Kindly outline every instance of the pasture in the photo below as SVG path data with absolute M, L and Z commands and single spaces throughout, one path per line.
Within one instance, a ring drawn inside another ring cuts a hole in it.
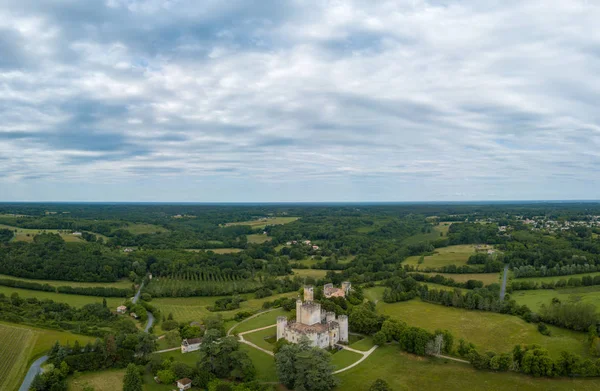
M 588 273 L 568 275 L 560 276 L 538 277 L 514 278 L 515 281 L 520 282 L 527 282 L 532 281 L 540 283 L 547 282 L 556 282 L 560 280 L 564 280 L 567 281 L 571 278 L 581 279 L 582 277 L 587 276 L 594 277 L 600 275 L 600 272 L 594 272 L 592 273 Z
M 456 339 L 462 338 L 475 344 L 478 349 L 483 352 L 490 350 L 500 353 L 511 351 L 516 344 L 537 344 L 547 349 L 553 357 L 557 358 L 562 350 L 588 357 L 589 353 L 586 344 L 586 334 L 550 326 L 552 336 L 545 336 L 538 332 L 535 324 L 527 323 L 519 317 L 483 311 L 473 311 L 423 302 L 417 299 L 408 301 L 390 304 L 379 302 L 377 306 L 378 311 L 393 318 L 401 320 L 412 326 L 422 327 L 432 332 L 437 329 L 447 329 L 452 332 Z
M 241 303 L 239 309 L 229 311 L 211 312 L 206 307 L 213 305 L 219 297 L 201 297 L 179 298 L 161 298 L 153 299 L 152 304 L 160 309 L 161 313 L 167 315 L 171 312 L 177 322 L 185 322 L 200 321 L 206 317 L 221 314 L 224 319 L 229 319 L 239 312 L 244 311 L 257 311 L 261 309 L 264 301 L 272 301 L 280 297 L 292 297 L 297 294 L 292 292 L 268 297 L 260 299 L 253 299 L 251 294 L 245 295 L 241 295 L 249 298 L 248 300 Z M 274 324 L 276 316 L 271 323 Z
M 71 230 L 45 229 L 29 229 L 0 224 L 0 229 L 8 229 L 16 233 L 12 241 L 33 242 L 34 236 L 44 233 L 52 233 L 59 234 L 65 242 L 86 243 L 80 236 L 73 236 Z
M 64 344 L 68 342 L 72 344 L 78 339 L 83 346 L 89 341 L 93 341 L 94 338 L 59 331 L 40 329 L 26 326 L 0 322 L 0 390 L 16 390 L 25 375 L 29 365 L 35 358 L 39 357 L 49 350 L 57 340 Z
M 443 273 L 432 272 L 428 273 L 422 272 L 418 273 L 430 276 L 441 275 L 447 278 L 451 278 L 457 282 L 464 283 L 470 280 L 475 280 L 482 281 L 485 285 L 489 285 L 495 283 L 501 283 L 501 273 L 469 273 L 465 274 Z
M 56 287 L 62 286 L 79 287 L 100 287 L 113 288 L 126 289 L 131 288 L 133 283 L 127 279 L 123 279 L 116 282 L 78 282 L 70 281 L 54 280 L 50 280 L 30 279 L 0 274 L 0 279 L 8 279 L 43 284 L 47 284 Z
M 59 293 L 40 291 L 9 287 L 4 286 L 0 286 L 0 293 L 4 294 L 8 297 L 14 292 L 18 293 L 21 298 L 29 298 L 34 297 L 40 300 L 47 299 L 57 302 L 63 302 L 75 307 L 81 307 L 90 303 L 102 303 L 103 298 L 96 296 L 89 296 Z M 118 298 L 106 298 L 108 306 L 111 308 L 115 308 L 123 303 L 124 298 Z
M 375 350 L 372 355 L 359 365 L 349 370 L 336 375 L 340 379 L 340 383 L 336 390 L 367 390 L 377 378 L 386 379 L 392 390 L 432 390 L 441 389 L 448 391 L 481 390 L 489 391 L 502 390 L 536 391 L 541 390 L 552 391 L 575 390 L 589 391 L 596 390 L 600 387 L 600 379 L 596 378 L 581 379 L 563 378 L 536 378 L 512 372 L 497 372 L 476 370 L 469 365 L 440 359 L 421 357 L 401 352 L 396 345 L 388 345 Z
M 533 311 L 538 311 L 542 304 L 549 305 L 553 298 L 557 298 L 564 303 L 575 303 L 579 302 L 591 304 L 600 310 L 600 286 L 590 286 L 586 287 L 582 287 L 558 289 L 551 290 L 545 289 L 519 291 L 515 291 L 510 294 L 511 298 L 515 300 L 520 305 L 527 305 Z
M 69 377 L 68 382 L 68 391 L 83 391 L 87 387 L 92 387 L 94 391 L 110 391 L 121 390 L 123 387 L 123 381 L 125 374 L 125 369 L 117 369 L 115 370 L 107 370 L 99 372 L 90 372 Z
M 424 268 L 436 268 L 451 265 L 465 265 L 470 256 L 476 253 L 476 245 L 455 245 L 436 249 L 435 249 L 434 254 L 425 256 L 422 265 L 418 263 L 420 256 L 411 256 L 406 258 L 403 262 L 403 264 L 417 266 Z M 491 246 L 479 246 L 482 248 L 491 248 Z
M 261 244 L 272 240 L 272 237 L 266 236 L 268 235 L 258 234 L 257 234 L 246 235 L 248 243 L 255 244 Z
M 266 218 L 239 222 L 234 222 L 225 224 L 225 226 L 229 226 L 244 225 L 249 226 L 256 229 L 263 229 L 269 225 L 278 225 L 287 224 L 295 221 L 299 219 L 298 217 L 270 217 Z

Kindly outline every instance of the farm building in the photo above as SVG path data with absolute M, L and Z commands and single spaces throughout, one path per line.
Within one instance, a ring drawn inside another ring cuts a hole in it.
M 123 305 L 117 307 L 117 313 L 122 314 L 126 313 L 127 309 L 127 307 Z
M 199 350 L 200 348 L 201 342 L 201 338 L 195 338 L 191 339 L 184 339 L 181 344 L 181 351 L 182 353 L 186 353 Z
M 73 232 L 72 235 L 75 236 L 82 236 L 82 232 Z
M 312 286 L 308 286 L 304 288 L 304 297 L 305 301 L 298 299 L 296 305 L 296 317 L 295 321 L 288 322 L 286 316 L 281 316 L 277 318 L 277 340 L 284 338 L 288 341 L 294 343 L 298 343 L 302 338 L 306 337 L 310 341 L 311 345 L 323 348 L 332 347 L 339 342 L 348 342 L 348 317 L 345 315 L 341 315 L 336 319 L 335 313 L 321 310 L 321 304 L 313 302 L 314 290 Z
M 335 288 L 331 283 L 324 285 L 324 295 L 326 298 L 335 297 L 345 297 L 349 292 L 351 288 L 351 283 L 347 281 L 343 282 L 342 283 L 341 288 Z
M 177 387 L 180 391 L 190 389 L 192 384 L 192 381 L 188 378 L 185 378 L 177 380 Z

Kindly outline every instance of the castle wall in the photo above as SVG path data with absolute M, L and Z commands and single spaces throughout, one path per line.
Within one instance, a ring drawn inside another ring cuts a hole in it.
M 287 325 L 287 319 L 285 316 L 281 316 L 277 318 L 277 340 L 282 339 L 280 338 L 285 338 L 285 334 Z
M 349 341 L 348 336 L 348 319 L 347 315 L 340 315 L 337 320 L 337 321 L 339 325 L 339 342 L 347 343 Z
M 320 303 L 303 303 L 301 311 L 301 317 L 296 319 L 300 319 L 300 323 L 308 325 L 312 325 L 321 322 L 321 307 Z

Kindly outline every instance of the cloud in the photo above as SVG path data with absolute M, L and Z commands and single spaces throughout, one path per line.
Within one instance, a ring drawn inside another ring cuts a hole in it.
M 600 185 L 594 179 L 600 167 L 600 114 L 596 107 L 600 97 L 600 35 L 595 27 L 600 14 L 600 7 L 589 1 L 499 1 L 485 2 L 447 0 L 365 1 L 218 1 L 156 0 L 60 1 L 0 1 L 0 200 L 313 201 L 507 199 L 600 199 Z

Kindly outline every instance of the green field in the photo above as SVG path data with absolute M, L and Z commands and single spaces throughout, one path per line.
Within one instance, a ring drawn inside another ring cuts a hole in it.
M 259 244 L 272 240 L 272 237 L 266 236 L 268 235 L 258 234 L 250 234 L 252 235 L 247 235 L 247 237 L 248 243 Z
M 201 297 L 179 298 L 163 298 L 153 299 L 152 304 L 159 308 L 162 314 L 168 315 L 169 313 L 173 313 L 174 319 L 179 322 L 183 322 L 200 321 L 208 316 L 213 316 L 217 314 L 221 314 L 226 319 L 232 318 L 237 313 L 241 311 L 257 311 L 261 309 L 264 301 L 272 301 L 280 297 L 292 297 L 297 294 L 292 292 L 259 299 L 250 299 L 241 303 L 240 308 L 232 311 L 212 312 L 208 311 L 207 306 L 212 306 L 219 297 Z M 251 294 L 241 296 L 249 297 L 253 297 Z
M 264 327 L 271 325 L 276 324 L 276 320 L 278 316 L 288 316 L 291 312 L 287 312 L 281 308 L 271 311 L 265 313 L 243 322 L 236 326 L 232 333 L 238 333 Z
M 86 386 L 93 387 L 94 391 L 112 391 L 121 390 L 123 386 L 123 380 L 125 373 L 125 369 L 118 369 L 116 370 L 107 370 L 99 372 L 94 372 L 79 374 L 75 376 L 71 376 L 68 380 L 68 391 L 83 391 Z
M 138 235 L 143 234 L 152 234 L 157 233 L 168 232 L 168 230 L 161 226 L 151 224 L 139 223 L 134 224 L 129 224 L 121 228 L 130 232 L 130 233 Z
M 589 276 L 593 277 L 599 275 L 600 275 L 600 272 L 595 272 L 591 273 L 587 273 L 570 275 L 561 276 L 539 277 L 517 278 L 513 278 L 517 282 L 534 281 L 539 283 L 546 282 L 555 282 L 560 280 L 564 280 L 568 281 L 571 278 L 575 278 L 580 279 L 585 276 Z
M 236 248 L 216 248 L 214 249 L 207 249 L 204 251 L 211 251 L 215 253 L 216 254 L 222 254 L 237 253 L 243 251 L 242 249 Z
M 333 370 L 338 370 L 346 367 L 354 363 L 363 357 L 362 355 L 348 350 L 341 350 L 333 354 L 331 362 L 335 369 Z
M 55 342 L 59 341 L 65 345 L 69 341 L 72 345 L 78 339 L 83 345 L 94 338 L 64 332 L 42 329 L 7 323 L 0 323 L 0 390 L 6 390 L 10 391 L 18 389 L 30 363 L 50 349 Z
M 420 272 L 418 273 L 430 276 L 441 275 L 446 278 L 450 278 L 458 282 L 466 282 L 469 280 L 477 280 L 482 281 L 485 285 L 489 285 L 493 283 L 501 283 L 501 274 L 497 273 L 469 273 L 465 274 L 451 273 L 442 273 L 432 272 L 430 273 Z
M 294 276 L 298 276 L 304 278 L 308 277 L 312 277 L 316 279 L 324 278 L 327 273 L 327 270 L 317 269 L 292 269 L 294 273 Z
M 33 238 L 37 235 L 43 233 L 53 233 L 58 234 L 62 237 L 65 242 L 72 242 L 85 243 L 85 240 L 78 236 L 73 236 L 71 230 L 44 229 L 29 229 L 0 224 L 0 229 L 8 229 L 16 232 L 13 241 L 33 242 Z
M 550 326 L 552 337 L 545 336 L 538 332 L 535 324 L 527 323 L 519 317 L 489 312 L 468 310 L 427 303 L 416 299 L 404 302 L 387 304 L 380 301 L 377 306 L 379 312 L 399 320 L 405 321 L 408 325 L 421 327 L 431 331 L 438 329 L 447 329 L 451 331 L 457 340 L 461 338 L 473 343 L 482 352 L 490 350 L 498 353 L 511 351 L 516 344 L 537 344 L 547 349 L 553 357 L 558 357 L 561 351 L 570 351 L 588 358 L 589 354 L 586 344 L 586 334 Z
M 554 297 L 561 299 L 561 302 L 569 302 L 573 303 L 578 302 L 586 303 L 594 305 L 598 309 L 600 309 L 600 286 L 590 286 L 586 287 L 569 288 L 550 290 L 544 289 L 521 291 L 515 291 L 511 294 L 511 298 L 521 305 L 526 305 L 533 311 L 538 311 L 542 304 L 549 305 Z
M 277 225 L 286 224 L 290 223 L 299 219 L 298 217 L 271 217 L 267 218 L 240 222 L 227 223 L 226 226 L 245 225 L 249 226 L 256 229 L 264 229 L 268 225 Z
M 276 331 L 277 333 L 276 327 L 272 327 L 267 329 L 244 335 L 244 339 L 266 350 L 273 351 L 274 347 L 273 343 L 266 341 L 266 339 L 270 339 L 274 337 L 276 338 Z
M 407 245 L 419 243 L 424 242 L 431 242 L 441 238 L 447 236 L 448 229 L 451 224 L 450 222 L 441 222 L 438 226 L 434 226 L 432 231 L 428 233 L 424 233 L 411 236 L 403 240 L 402 239 L 402 244 Z
M 123 279 L 119 281 L 115 282 L 77 282 L 71 281 L 53 280 L 49 280 L 31 279 L 16 277 L 0 274 L 0 279 L 9 279 L 22 281 L 31 282 L 42 284 L 46 284 L 57 287 L 61 286 L 80 287 L 103 287 L 112 288 L 127 289 L 132 287 L 132 282 L 127 279 Z
M 410 256 L 403 261 L 403 264 L 416 266 L 420 266 L 422 268 L 436 268 L 451 265 L 465 265 L 470 256 L 476 253 L 476 249 L 475 245 L 457 245 L 453 246 L 443 247 L 435 250 L 433 255 L 424 256 L 424 262 L 419 265 L 418 262 L 421 256 Z M 491 248 L 491 246 L 485 246 L 485 245 L 480 248 Z
M 245 344 L 240 344 L 240 350 L 247 352 L 255 367 L 257 371 L 257 380 L 263 382 L 278 382 L 275 365 L 274 358 L 267 354 Z
M 483 390 L 487 391 L 508 390 L 531 391 L 560 391 L 573 390 L 590 391 L 597 390 L 600 386 L 600 379 L 596 378 L 582 379 L 560 378 L 556 379 L 536 378 L 511 372 L 496 372 L 476 370 L 469 365 L 450 361 L 416 356 L 401 352 L 397 346 L 391 345 L 378 348 L 375 352 L 359 365 L 336 376 L 340 379 L 340 384 L 335 390 L 368 390 L 372 383 L 379 378 L 386 380 L 393 391 L 414 390 L 441 390 L 448 391 Z
M 3 286 L 0 286 L 0 292 L 8 296 L 15 292 L 18 293 L 21 298 L 27 298 L 34 297 L 40 300 L 49 299 L 58 302 L 64 302 L 75 307 L 81 307 L 86 304 L 93 303 L 102 303 L 103 297 L 78 295 L 58 293 L 23 289 Z M 122 304 L 125 299 L 123 298 L 116 298 L 106 298 L 108 306 L 115 309 L 118 306 Z

